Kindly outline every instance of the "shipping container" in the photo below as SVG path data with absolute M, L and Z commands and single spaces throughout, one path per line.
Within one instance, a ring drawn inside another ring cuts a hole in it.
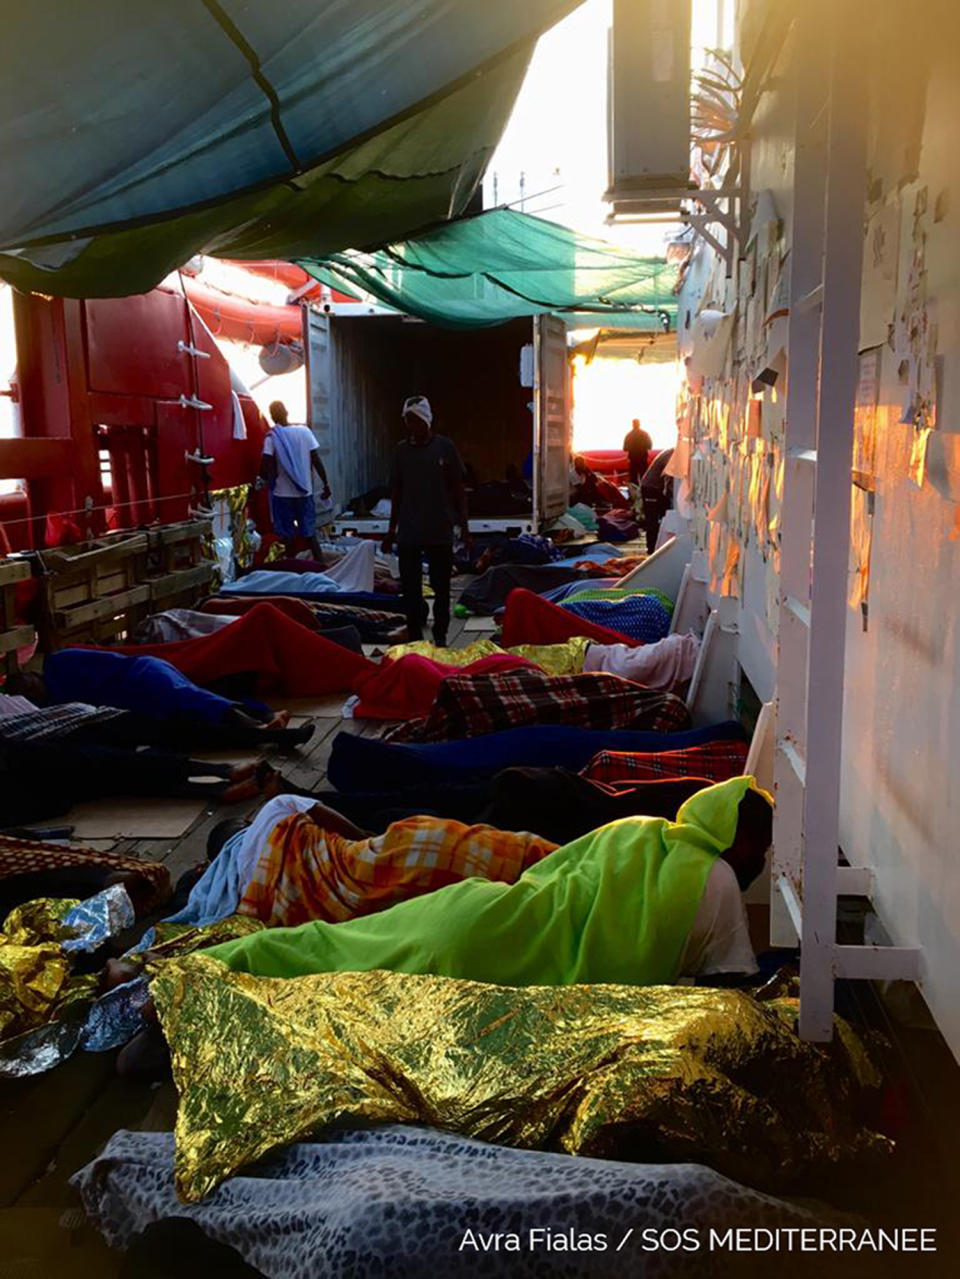
M 471 476 L 471 531 L 534 532 L 567 510 L 572 398 L 566 327 L 556 316 L 517 319 L 491 329 L 452 330 L 397 315 L 328 313 L 310 306 L 303 314 L 311 422 L 340 515 L 338 531 L 385 533 L 388 519 L 345 514 L 357 507 L 356 499 L 389 486 L 393 449 L 403 434 L 401 408 L 406 397 L 424 394 L 432 403 L 435 432 L 453 439 Z M 532 492 L 527 502 L 510 502 L 506 484 L 508 467 L 521 474 L 532 461 Z

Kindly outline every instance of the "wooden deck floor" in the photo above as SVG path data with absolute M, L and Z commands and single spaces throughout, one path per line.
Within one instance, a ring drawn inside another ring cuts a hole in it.
M 115 1073 L 115 1054 L 79 1054 L 50 1073 L 29 1080 L 0 1082 L 0 1279 L 81 1279 L 122 1274 L 123 1257 L 106 1248 L 97 1232 L 88 1225 L 68 1183 L 71 1175 L 90 1160 L 117 1129 L 170 1130 L 173 1126 L 177 1099 L 171 1082 L 155 1087 L 119 1079 Z M 332 740 L 340 730 L 379 737 L 384 724 L 343 719 L 336 708 L 344 699 L 332 699 L 323 716 L 311 716 L 317 726 L 312 740 L 301 751 L 264 753 L 293 784 L 323 790 Z M 166 864 L 173 880 L 204 859 L 208 834 L 215 824 L 229 817 L 246 817 L 260 805 L 256 801 L 233 806 L 209 805 L 180 839 L 115 840 L 113 849 Z M 449 645 L 458 647 L 480 637 L 475 631 L 464 633 L 463 620 L 452 618 Z

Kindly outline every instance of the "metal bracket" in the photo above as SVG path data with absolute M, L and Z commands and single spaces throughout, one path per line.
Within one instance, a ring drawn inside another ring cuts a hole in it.
M 688 199 L 706 206 L 706 213 L 697 213 L 681 206 L 680 218 L 683 223 L 690 226 L 707 242 L 729 267 L 733 261 L 735 244 L 739 249 L 741 241 L 740 218 L 734 215 L 732 202 L 740 199 L 742 192 L 740 188 L 706 189 L 691 193 Z M 717 223 L 726 230 L 728 237 L 727 243 L 723 244 L 708 228 Z M 720 208 L 720 200 L 726 201 L 726 208 Z
M 177 343 L 177 349 L 180 353 L 187 354 L 202 359 L 211 359 L 211 353 L 202 350 L 180 339 Z

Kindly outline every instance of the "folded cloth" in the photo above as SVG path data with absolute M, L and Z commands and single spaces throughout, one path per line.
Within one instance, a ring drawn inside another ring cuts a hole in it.
M 604 645 L 592 644 L 584 657 L 584 671 L 602 671 L 620 676 L 651 688 L 673 689 L 690 680 L 695 669 L 700 643 L 695 635 L 672 634 L 654 643 L 637 647 L 626 644 Z
M 504 605 L 511 591 L 521 587 L 538 593 L 575 581 L 589 582 L 590 575 L 570 564 L 553 563 L 539 566 L 529 566 L 513 564 L 501 564 L 487 570 L 469 583 L 460 596 L 460 604 L 476 615 L 492 615 Z
M 454 820 L 417 815 L 390 824 L 385 834 L 350 840 L 329 830 L 313 811 L 278 816 L 274 825 L 261 836 L 258 858 L 239 905 L 239 913 L 258 919 L 269 927 L 292 926 L 318 920 L 335 923 L 366 916 L 421 895 L 473 877 L 513 884 L 526 870 L 554 851 L 557 845 L 530 833 L 505 831 L 481 824 L 468 825 Z M 270 811 L 273 800 L 261 812 Z
M 429 714 L 442 685 L 455 669 L 417 654 L 408 655 L 371 667 L 370 671 L 355 682 L 353 686 L 360 700 L 353 710 L 354 718 L 390 720 L 417 720 Z M 512 671 L 524 668 L 534 669 L 532 663 L 506 653 L 497 653 L 481 658 L 463 668 L 463 673 L 479 676 L 496 672 Z
M 470 1276 L 494 1273 L 478 1239 L 514 1231 L 523 1246 L 509 1255 L 509 1274 L 519 1279 L 570 1274 L 570 1253 L 565 1249 L 527 1248 L 527 1232 L 534 1222 L 541 1239 L 567 1238 L 569 1230 L 606 1241 L 604 1251 L 577 1253 L 577 1275 L 611 1274 L 609 1255 L 634 1220 L 671 1242 L 682 1212 L 682 1225 L 706 1240 L 711 1229 L 811 1228 L 830 1220 L 827 1210 L 797 1206 L 747 1188 L 706 1167 L 692 1163 L 630 1163 L 543 1151 L 518 1150 L 432 1129 L 396 1124 L 325 1134 L 323 1141 L 292 1144 L 237 1172 L 200 1203 L 184 1205 L 177 1196 L 174 1180 L 174 1133 L 117 1131 L 99 1155 L 71 1178 L 87 1216 L 111 1248 L 127 1250 L 152 1224 L 188 1220 L 210 1239 L 234 1247 L 244 1262 L 274 1279 L 296 1279 L 303 1274 L 421 1279 L 426 1274 Z M 647 1279 L 700 1279 L 712 1273 L 700 1251 L 650 1255 L 643 1265 Z M 740 1279 L 756 1279 L 770 1270 L 768 1257 L 738 1256 Z M 778 1275 L 794 1279 L 793 1257 L 781 1252 L 777 1259 Z M 389 1214 L 383 1210 L 383 1187 L 389 1187 Z
M 746 740 L 727 739 L 705 742 L 680 749 L 666 749 L 661 751 L 627 752 L 616 750 L 603 750 L 597 753 L 582 770 L 581 776 L 590 780 L 613 784 L 625 782 L 697 776 L 718 782 L 742 774 L 747 759 L 748 747 Z
M 574 637 L 582 636 L 602 644 L 614 644 L 626 641 L 635 644 L 641 643 L 607 626 L 574 614 L 528 590 L 518 588 L 511 592 L 507 600 L 502 627 L 501 642 L 505 648 L 523 644 L 547 644 L 562 643 Z
M 420 744 L 395 744 L 342 731 L 334 739 L 327 771 L 328 781 L 338 790 L 349 792 L 368 790 L 372 781 L 382 780 L 395 788 L 446 781 L 458 783 L 489 775 L 511 766 L 561 766 L 574 771 L 582 769 L 599 751 L 650 752 L 675 750 L 712 741 L 746 741 L 745 731 L 737 721 L 729 721 L 718 725 L 672 734 L 623 730 L 612 732 L 585 730 L 564 725 L 524 727 L 460 741 Z M 686 775 L 700 775 L 697 769 L 687 768 Z
M 433 705 L 424 719 L 402 724 L 388 734 L 388 740 L 426 742 L 454 741 L 529 725 L 565 724 L 593 730 L 639 729 L 665 733 L 684 731 L 691 725 L 685 702 L 671 694 L 649 690 L 617 676 L 598 674 L 552 676 L 532 666 L 525 670 L 499 671 L 488 674 L 467 670 L 447 676 L 439 685 Z M 499 659 L 489 658 L 483 661 L 491 664 Z M 409 658 L 402 661 L 426 660 Z
M 377 668 L 367 659 L 325 639 L 292 619 L 267 601 L 246 613 L 234 624 L 208 636 L 176 643 L 114 650 L 120 652 L 161 657 L 199 685 L 240 673 L 256 672 L 258 696 L 312 697 L 352 689 L 355 681 Z
M 559 607 L 575 618 L 580 626 L 589 623 L 615 633 L 621 638 L 643 644 L 654 643 L 669 634 L 673 605 L 668 608 L 657 595 L 636 594 L 622 599 L 567 599 Z

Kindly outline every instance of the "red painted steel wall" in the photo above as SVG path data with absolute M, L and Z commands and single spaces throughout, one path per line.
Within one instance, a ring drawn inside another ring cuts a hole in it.
M 14 302 L 23 439 L 0 441 L 0 477 L 26 479 L 34 519 L 33 544 L 50 544 L 77 531 L 101 532 L 108 527 L 126 527 L 158 518 L 165 521 L 183 518 L 201 500 L 204 483 L 201 467 L 185 458 L 187 452 L 212 456 L 210 488 L 223 488 L 253 480 L 266 425 L 252 400 L 241 400 L 248 440 L 235 441 L 229 365 L 182 295 L 161 288 L 144 295 L 120 299 L 73 301 L 16 294 Z M 113 494 L 103 492 L 99 452 L 107 447 L 112 457 Z M 210 404 L 206 411 L 180 405 L 180 395 Z M 180 342 L 210 355 L 206 360 L 179 349 Z

